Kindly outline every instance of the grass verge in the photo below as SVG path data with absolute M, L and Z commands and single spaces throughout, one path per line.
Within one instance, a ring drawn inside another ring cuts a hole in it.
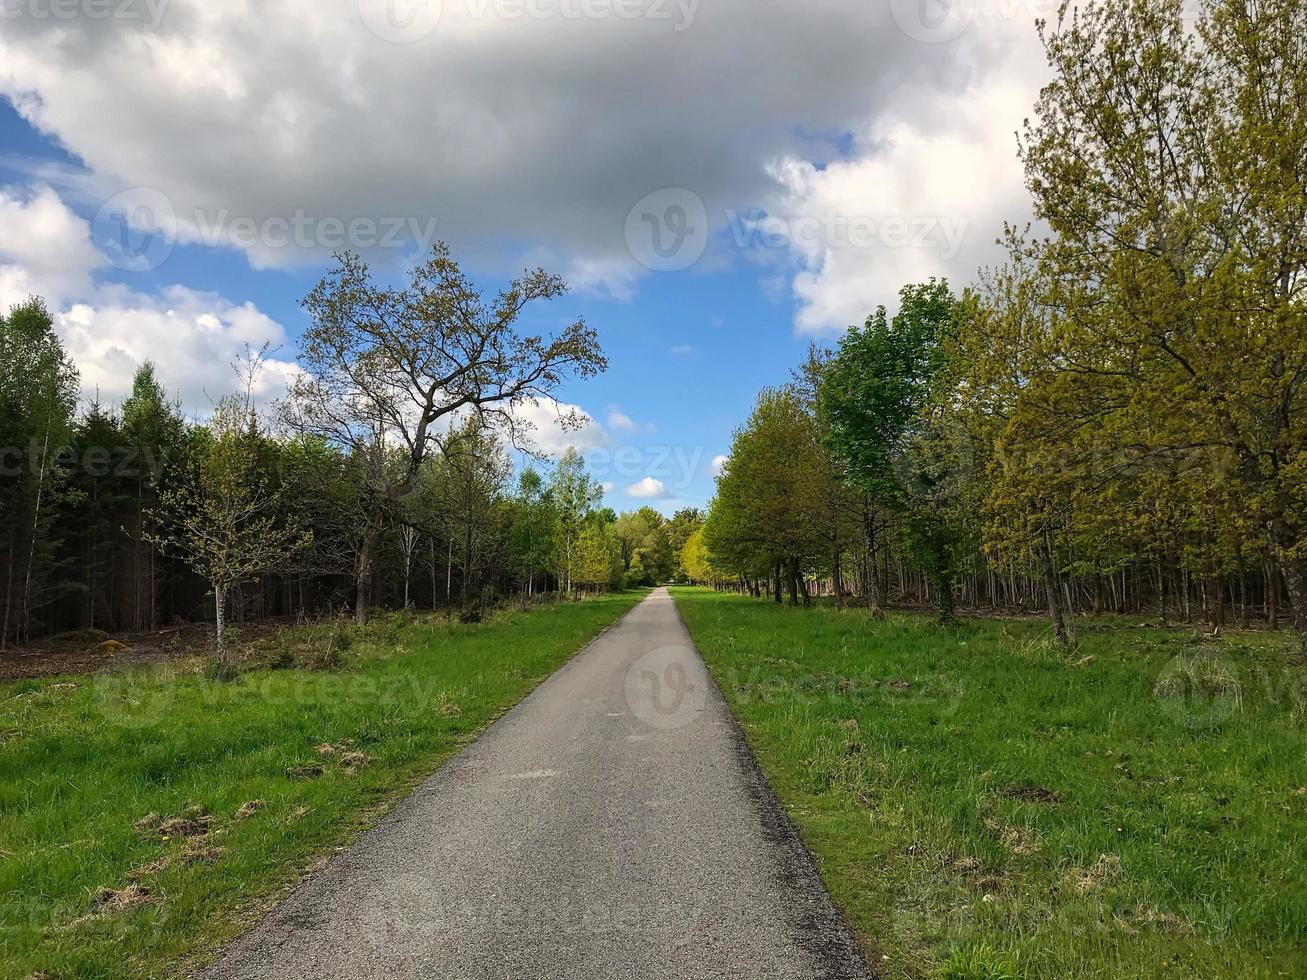
M 869 959 L 884 977 L 1009 978 L 1307 977 L 1307 738 L 1307 671 L 1293 663 L 1286 638 L 1251 634 L 1211 640 L 1186 629 L 1154 629 L 1119 620 L 1081 622 L 1075 650 L 1058 651 L 1038 621 L 974 621 L 943 631 L 922 615 L 893 614 L 882 624 L 859 612 L 793 609 L 703 590 L 676 589 L 681 613 L 779 795 L 816 858 L 828 887 L 864 940 Z
M 350 841 L 419 781 L 635 604 L 644 593 L 627 593 L 518 613 L 501 613 L 475 627 L 393 615 L 359 632 L 331 630 L 324 671 L 290 667 L 250 670 L 229 684 L 209 680 L 198 664 L 167 664 L 140 671 L 15 683 L 0 687 L 0 977 L 154 977 L 183 975 L 240 932 L 294 883 L 315 858 Z M 302 662 L 293 630 L 257 653 L 265 662 L 283 665 Z

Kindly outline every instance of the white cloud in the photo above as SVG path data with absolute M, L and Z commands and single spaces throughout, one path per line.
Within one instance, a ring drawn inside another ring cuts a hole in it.
M 628 488 L 627 493 L 632 497 L 638 499 L 657 500 L 666 499 L 669 495 L 666 487 L 663 482 L 652 477 L 646 477 Z
M 894 310 L 901 286 L 935 277 L 948 278 L 957 290 L 974 280 L 978 269 L 1001 258 L 995 244 L 1005 221 L 1019 225 L 1030 219 L 1030 209 L 1014 135 L 1029 112 L 1044 72 L 1034 37 L 1025 21 L 998 19 L 977 27 L 997 32 L 1010 51 L 1001 82 L 980 74 L 961 92 L 942 95 L 868 121 L 859 154 L 823 165 L 794 155 L 777 158 L 767 168 L 776 185 L 762 226 L 784 234 L 785 247 L 765 244 L 759 228 L 740 222 L 754 259 L 767 268 L 794 266 L 788 282 L 797 305 L 795 323 L 800 332 L 836 330 L 863 321 L 880 303 Z M 776 287 L 775 271 L 762 275 L 763 292 Z
M 608 414 L 608 428 L 615 433 L 632 433 L 638 430 L 638 426 L 631 418 L 616 407 L 613 407 Z
M 234 304 L 220 296 L 173 285 L 153 297 L 118 288 L 98 289 L 87 302 L 76 302 L 56 315 L 56 328 L 80 372 L 83 393 L 113 403 L 129 394 L 134 371 L 147 360 L 155 362 L 161 383 L 181 397 L 184 408 L 192 414 L 206 415 L 217 399 L 237 388 L 238 376 L 233 364 L 242 359 L 247 346 L 256 352 L 265 344 L 281 349 L 287 342 L 283 327 L 249 303 Z M 265 405 L 280 396 L 298 368 L 283 352 L 265 360 L 253 393 Z
M 123 187 L 157 188 L 169 201 L 183 237 L 224 221 L 229 244 L 238 220 L 262 227 L 269 219 L 438 221 L 438 234 L 496 273 L 534 249 L 547 249 L 578 287 L 629 299 L 645 271 L 632 258 L 625 222 L 633 205 L 661 188 L 685 188 L 703 200 L 716 230 L 725 229 L 727 209 L 754 206 L 773 188 L 763 164 L 792 158 L 822 166 L 845 158 L 849 135 L 882 129 L 888 116 L 907 118 L 941 92 L 956 95 L 990 70 L 1003 53 L 979 26 L 947 45 L 915 41 L 898 3 L 850 3 L 845 0 L 723 0 L 695 5 L 692 22 L 646 17 L 498 17 L 495 5 L 446 3 L 435 31 L 411 44 L 388 43 L 370 30 L 355 0 L 223 0 L 171 0 L 155 30 L 124 18 L 10 18 L 0 38 L 0 86 L 26 119 L 87 164 L 88 174 L 76 187 L 88 214 Z M 332 248 L 317 239 L 281 249 L 262 239 L 242 245 L 257 266 L 279 266 L 323 258 Z M 651 2 L 647 8 L 675 12 L 685 5 Z M 399 97 L 414 92 L 438 92 L 439 99 Z
M 533 399 L 517 407 L 515 414 L 517 418 L 530 424 L 532 428 L 528 436 L 534 448 L 551 456 L 559 456 L 570 447 L 582 452 L 602 446 L 608 441 L 608 435 L 603 426 L 579 406 L 550 399 Z M 573 419 L 581 423 L 578 429 L 570 423 Z
M 641 423 L 632 418 L 616 405 L 611 405 L 607 418 L 607 428 L 612 435 L 656 434 L 657 428 L 655 423 Z
M 69 295 L 83 295 L 91 288 L 92 272 L 105 261 L 92 243 L 88 225 L 62 201 L 56 192 L 48 187 L 39 187 L 27 194 L 0 189 L 0 312 L 36 294 L 53 306 L 58 306 Z
M 696 350 L 692 345 L 686 344 L 673 345 L 670 349 L 670 353 L 676 356 L 691 356 L 695 354 Z
M 710 466 L 711 475 L 715 476 L 720 475 L 723 471 L 728 459 L 727 455 L 718 455 L 712 459 Z
M 287 340 L 283 327 L 249 303 L 234 303 L 218 295 L 172 285 L 157 294 L 143 294 L 121 286 L 96 285 L 92 274 L 105 264 L 104 256 L 94 247 L 89 224 L 48 187 L 41 187 L 26 196 L 0 191 L 0 308 L 6 308 L 34 294 L 45 299 L 54 317 L 56 329 L 80 373 L 83 398 L 113 403 L 128 395 L 135 370 L 148 360 L 155 362 L 161 383 L 181 397 L 184 410 L 197 415 L 208 414 L 213 401 L 236 388 L 237 378 L 232 366 L 247 348 L 282 347 Z M 265 404 L 281 394 L 296 365 L 273 354 L 265 363 L 254 393 Z

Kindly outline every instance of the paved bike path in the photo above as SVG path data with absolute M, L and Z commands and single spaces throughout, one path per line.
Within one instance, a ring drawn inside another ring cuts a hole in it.
M 768 980 L 868 977 L 868 971 L 797 837 L 781 811 L 701 660 L 666 590 L 659 589 L 421 786 L 353 847 L 334 858 L 201 975 L 207 978 L 338 978 L 423 977 L 453 980 L 617 980 L 621 978 Z

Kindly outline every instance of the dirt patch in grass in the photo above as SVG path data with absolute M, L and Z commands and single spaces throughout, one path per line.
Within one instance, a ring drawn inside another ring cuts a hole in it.
M 151 902 L 156 899 L 151 890 L 138 884 L 131 884 L 121 889 L 103 887 L 97 890 L 91 899 L 91 913 L 97 915 L 106 915 L 118 914 Z
M 139 819 L 133 826 L 137 833 L 156 835 L 163 839 L 185 838 L 201 836 L 209 832 L 214 823 L 214 818 L 197 805 L 188 808 L 178 817 L 165 817 L 153 812 Z
M 1024 802 L 1035 803 L 1047 806 L 1057 806 L 1061 804 L 1061 797 L 1056 792 L 1041 786 L 1018 786 L 1007 788 L 1001 791 L 999 795 L 1005 798 Z
M 241 805 L 234 814 L 234 819 L 238 821 L 246 820 L 262 809 L 266 808 L 267 804 L 264 800 L 251 800 Z
M 143 879 L 162 873 L 172 866 L 172 859 L 170 855 L 164 855 L 156 859 L 131 869 L 127 874 L 127 879 L 132 882 L 138 882 Z
M 214 863 L 225 853 L 226 849 L 220 845 L 212 844 L 208 836 L 204 836 L 188 840 L 182 849 L 180 856 L 181 861 L 185 864 Z
M 1070 869 L 1063 878 L 1069 886 L 1079 894 L 1086 895 L 1099 890 L 1119 880 L 1121 872 L 1121 862 L 1119 856 L 1110 854 L 1103 854 L 1092 866 Z
M 353 774 L 365 767 L 372 761 L 370 757 L 364 753 L 360 752 L 346 752 L 341 755 L 339 759 L 340 768 L 348 774 Z

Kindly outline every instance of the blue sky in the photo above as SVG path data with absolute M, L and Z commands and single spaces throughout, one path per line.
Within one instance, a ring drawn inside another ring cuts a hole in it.
M 762 386 L 784 382 L 812 341 L 829 344 L 907 282 L 941 274 L 962 285 L 996 256 L 991 243 L 1004 220 L 1022 220 L 1025 204 L 1012 136 L 1038 88 L 1030 22 L 1017 2 L 999 16 L 966 1 L 943 19 L 916 20 L 925 7 L 892 0 L 885 7 L 821 0 L 807 9 L 773 2 L 643 3 L 641 18 L 558 16 L 569 0 L 539 0 L 529 18 L 463 0 L 392 0 L 437 18 L 398 38 L 378 0 L 293 0 L 256 16 L 191 0 L 159 0 L 157 22 L 114 20 L 47 14 L 41 0 L 24 0 L 0 26 L 0 303 L 34 292 L 47 296 L 89 395 L 120 398 L 134 365 L 149 356 L 196 416 L 230 383 L 227 365 L 245 343 L 277 346 L 265 396 L 275 398 L 306 322 L 298 303 L 330 264 L 325 221 L 407 222 L 398 247 L 359 247 L 380 278 L 398 279 L 431 229 L 490 291 L 529 265 L 565 275 L 574 291 L 531 319 L 544 329 L 582 315 L 599 330 L 610 371 L 557 392 L 562 403 L 580 407 L 594 423 L 571 441 L 555 430 L 539 433 L 547 450 L 578 442 L 615 508 L 703 506 L 712 493 L 713 467 Z M 268 222 L 308 217 L 310 241 L 271 242 Z M 114 239 L 162 245 L 133 268 Z

